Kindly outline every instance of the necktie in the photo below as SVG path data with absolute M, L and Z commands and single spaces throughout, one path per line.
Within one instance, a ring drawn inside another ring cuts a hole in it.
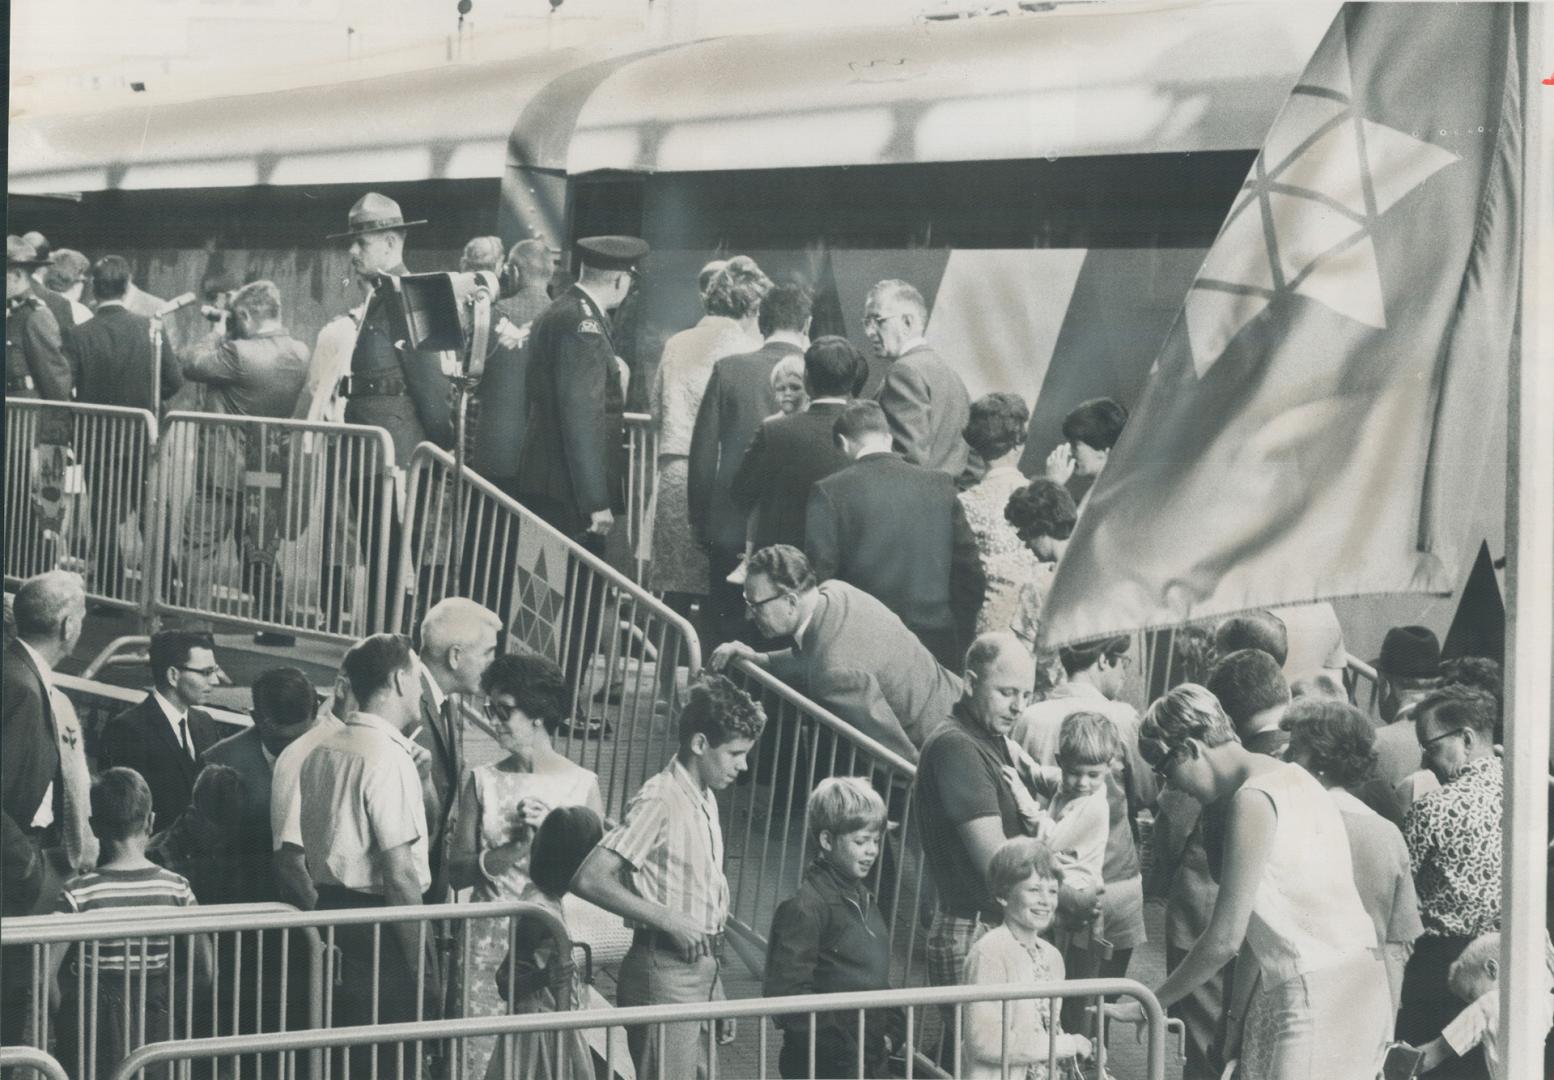
M 193 758 L 193 753 L 189 733 L 187 715 L 186 713 L 180 720 L 180 732 L 183 750 L 186 756 Z

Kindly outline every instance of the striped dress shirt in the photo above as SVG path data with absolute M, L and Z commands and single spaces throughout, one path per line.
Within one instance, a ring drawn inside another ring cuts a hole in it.
M 722 869 L 723 849 L 719 813 L 713 794 L 699 786 L 686 768 L 675 758 L 665 770 L 648 779 L 626 808 L 625 819 L 600 842 L 603 847 L 615 853 L 633 867 L 632 883 L 639 896 L 695 920 L 706 933 L 721 933 L 728 912 L 729 886 Z M 628 925 L 645 930 L 650 927 L 628 921 Z
M 127 870 L 103 869 L 89 871 L 66 881 L 55 911 L 65 913 L 83 912 L 134 907 L 187 907 L 196 905 L 195 896 L 187 880 L 180 875 L 157 866 Z M 104 940 L 95 948 L 98 971 L 123 971 L 128 966 L 137 973 L 143 964 L 147 971 L 166 970 L 169 960 L 170 942 L 168 938 L 137 938 L 124 941 Z M 94 949 L 88 945 L 84 955 L 91 957 Z

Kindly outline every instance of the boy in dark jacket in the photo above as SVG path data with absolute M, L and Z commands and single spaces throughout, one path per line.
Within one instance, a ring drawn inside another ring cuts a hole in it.
M 807 815 L 810 841 L 816 853 L 796 895 L 777 907 L 769 939 L 764 992 L 766 996 L 889 990 L 890 946 L 888 927 L 865 883 L 879 856 L 886 813 L 882 799 L 865 780 L 850 776 L 824 779 L 809 797 Z M 899 1010 L 873 1010 L 865 1014 L 862 1075 L 858 1072 L 859 1020 L 857 1012 L 814 1013 L 814 1072 L 810 1071 L 811 1016 L 805 1012 L 775 1018 L 785 1034 L 778 1066 L 783 1077 L 886 1077 L 889 1060 L 903 1042 L 904 1023 Z

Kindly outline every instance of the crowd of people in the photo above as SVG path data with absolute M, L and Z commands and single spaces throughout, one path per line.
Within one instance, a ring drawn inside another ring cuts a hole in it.
M 578 673 L 600 614 L 577 597 L 566 661 L 503 653 L 504 615 L 459 596 L 433 603 L 416 638 L 372 634 L 347 652 L 326 710 L 300 669 L 275 666 L 253 682 L 253 727 L 223 740 L 203 709 L 221 670 L 210 635 L 165 629 L 150 640 L 150 694 L 87 740 L 52 672 L 74 647 L 87 612 L 81 579 L 55 570 L 20 587 L 5 656 L 5 911 L 277 900 L 322 910 L 521 898 L 547 907 L 577 937 L 629 931 L 615 1005 L 705 1002 L 718 997 L 730 899 L 717 794 L 742 775 L 766 725 L 761 707 L 723 672 L 739 661 L 771 672 L 916 769 L 910 801 L 928 885 L 922 912 L 884 913 L 869 884 L 880 881 L 896 795 L 855 776 L 819 777 L 804 809 L 813 861 L 769 928 L 767 995 L 889 988 L 891 918 L 925 918 L 928 980 L 944 986 L 1123 976 L 1146 937 L 1145 895 L 1164 898 L 1167 976 L 1154 992 L 1188 1027 L 1188 1080 L 1218 1077 L 1229 1061 L 1254 1080 L 1372 1080 L 1394 1038 L 1421 1049 L 1433 1076 L 1499 1076 L 1496 975 L 1501 879 L 1501 678 L 1493 660 L 1443 657 L 1428 628 L 1392 629 L 1379 656 L 1377 721 L 1351 703 L 1342 635 L 1327 604 L 1245 613 L 1199 630 L 1176 679 L 1139 671 L 1129 636 L 1038 649 L 1046 589 L 1128 414 L 1110 398 L 1075 403 L 1055 448 L 1029 453 L 1030 407 L 1016 394 L 971 398 L 954 363 L 927 344 L 927 305 L 911 283 L 883 279 L 867 295 L 861 323 L 886 377 L 868 397 L 869 362 L 844 336 L 811 337 L 811 294 L 742 256 L 707 264 L 697 281 L 706 316 L 668 341 L 648 395 L 660 440 L 653 508 L 641 539 L 651 587 L 698 624 L 709 666 L 679 698 L 677 753 L 608 821 L 598 777 L 557 750 L 553 735 L 610 736 L 579 714 Z M 580 241 L 576 283 L 547 291 L 553 268 L 542 244 L 471 240 L 464 269 L 515 268 L 522 290 L 501 302 L 473 461 L 493 482 L 585 548 L 602 555 L 622 507 L 624 370 L 609 319 L 630 293 L 648 245 L 627 236 Z M 220 410 L 246 415 L 308 415 L 309 348 L 285 335 L 275 287 L 257 281 L 231 291 L 210 337 L 188 356 L 156 358 L 122 258 L 90 264 L 97 313 L 82 321 L 75 296 L 86 260 L 14 236 L 8 240 L 8 391 L 148 407 L 153 362 L 169 395 L 183 378 L 219 387 Z M 443 1016 L 461 980 L 477 1013 L 549 1008 L 598 997 L 540 931 L 490 921 L 472 927 L 467 971 L 409 922 L 375 942 L 371 927 L 340 927 L 337 1024 Z M 370 290 L 338 372 L 345 420 L 385 428 L 402 458 L 420 441 L 452 442 L 446 378 L 397 347 L 406 220 L 394 201 L 369 193 L 348 215 L 353 268 Z M 1046 1078 L 1049 1060 L 1083 1071 L 1099 1034 L 1096 1017 L 1074 1001 L 1056 1022 L 1034 1001 L 946 1012 L 939 1062 L 967 1076 Z M 910 1048 L 899 1015 L 783 1016 L 783 1076 L 893 1076 Z M 639 1075 L 701 1076 L 733 1026 L 686 1023 L 627 1030 L 624 1041 Z M 474 1051 L 467 1068 L 488 1075 L 589 1077 L 610 1052 L 605 1033 L 578 1033 L 563 1064 L 547 1039 L 505 1041 Z M 456 710 L 472 705 L 504 756 L 473 768 L 459 757 Z M 116 1024 L 101 1024 L 98 1068 L 123 1056 Z M 63 1001 L 80 1001 L 84 971 L 58 972 Z M 102 958 L 165 973 L 168 955 Z M 1107 1005 L 1114 1022 L 1143 1022 L 1137 1004 Z M 1155 697 L 1142 714 L 1126 701 L 1141 685 Z

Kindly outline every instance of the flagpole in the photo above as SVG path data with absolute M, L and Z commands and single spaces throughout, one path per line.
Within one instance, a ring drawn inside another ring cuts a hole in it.
M 1550 661 L 1554 654 L 1554 364 L 1554 319 L 1550 319 L 1548 297 L 1554 294 L 1554 216 L 1550 204 L 1554 173 L 1554 144 L 1542 131 L 1542 115 L 1549 109 L 1554 87 L 1541 85 L 1547 58 L 1554 55 L 1554 23 L 1542 4 L 1528 4 L 1528 29 L 1522 74 L 1524 82 L 1523 213 L 1523 269 L 1521 303 L 1521 347 L 1511 382 L 1508 436 L 1508 658 L 1501 965 L 1500 969 L 1502 1074 L 1511 1077 L 1543 1076 L 1544 1021 L 1547 997 L 1545 949 L 1550 710 L 1554 703 Z

